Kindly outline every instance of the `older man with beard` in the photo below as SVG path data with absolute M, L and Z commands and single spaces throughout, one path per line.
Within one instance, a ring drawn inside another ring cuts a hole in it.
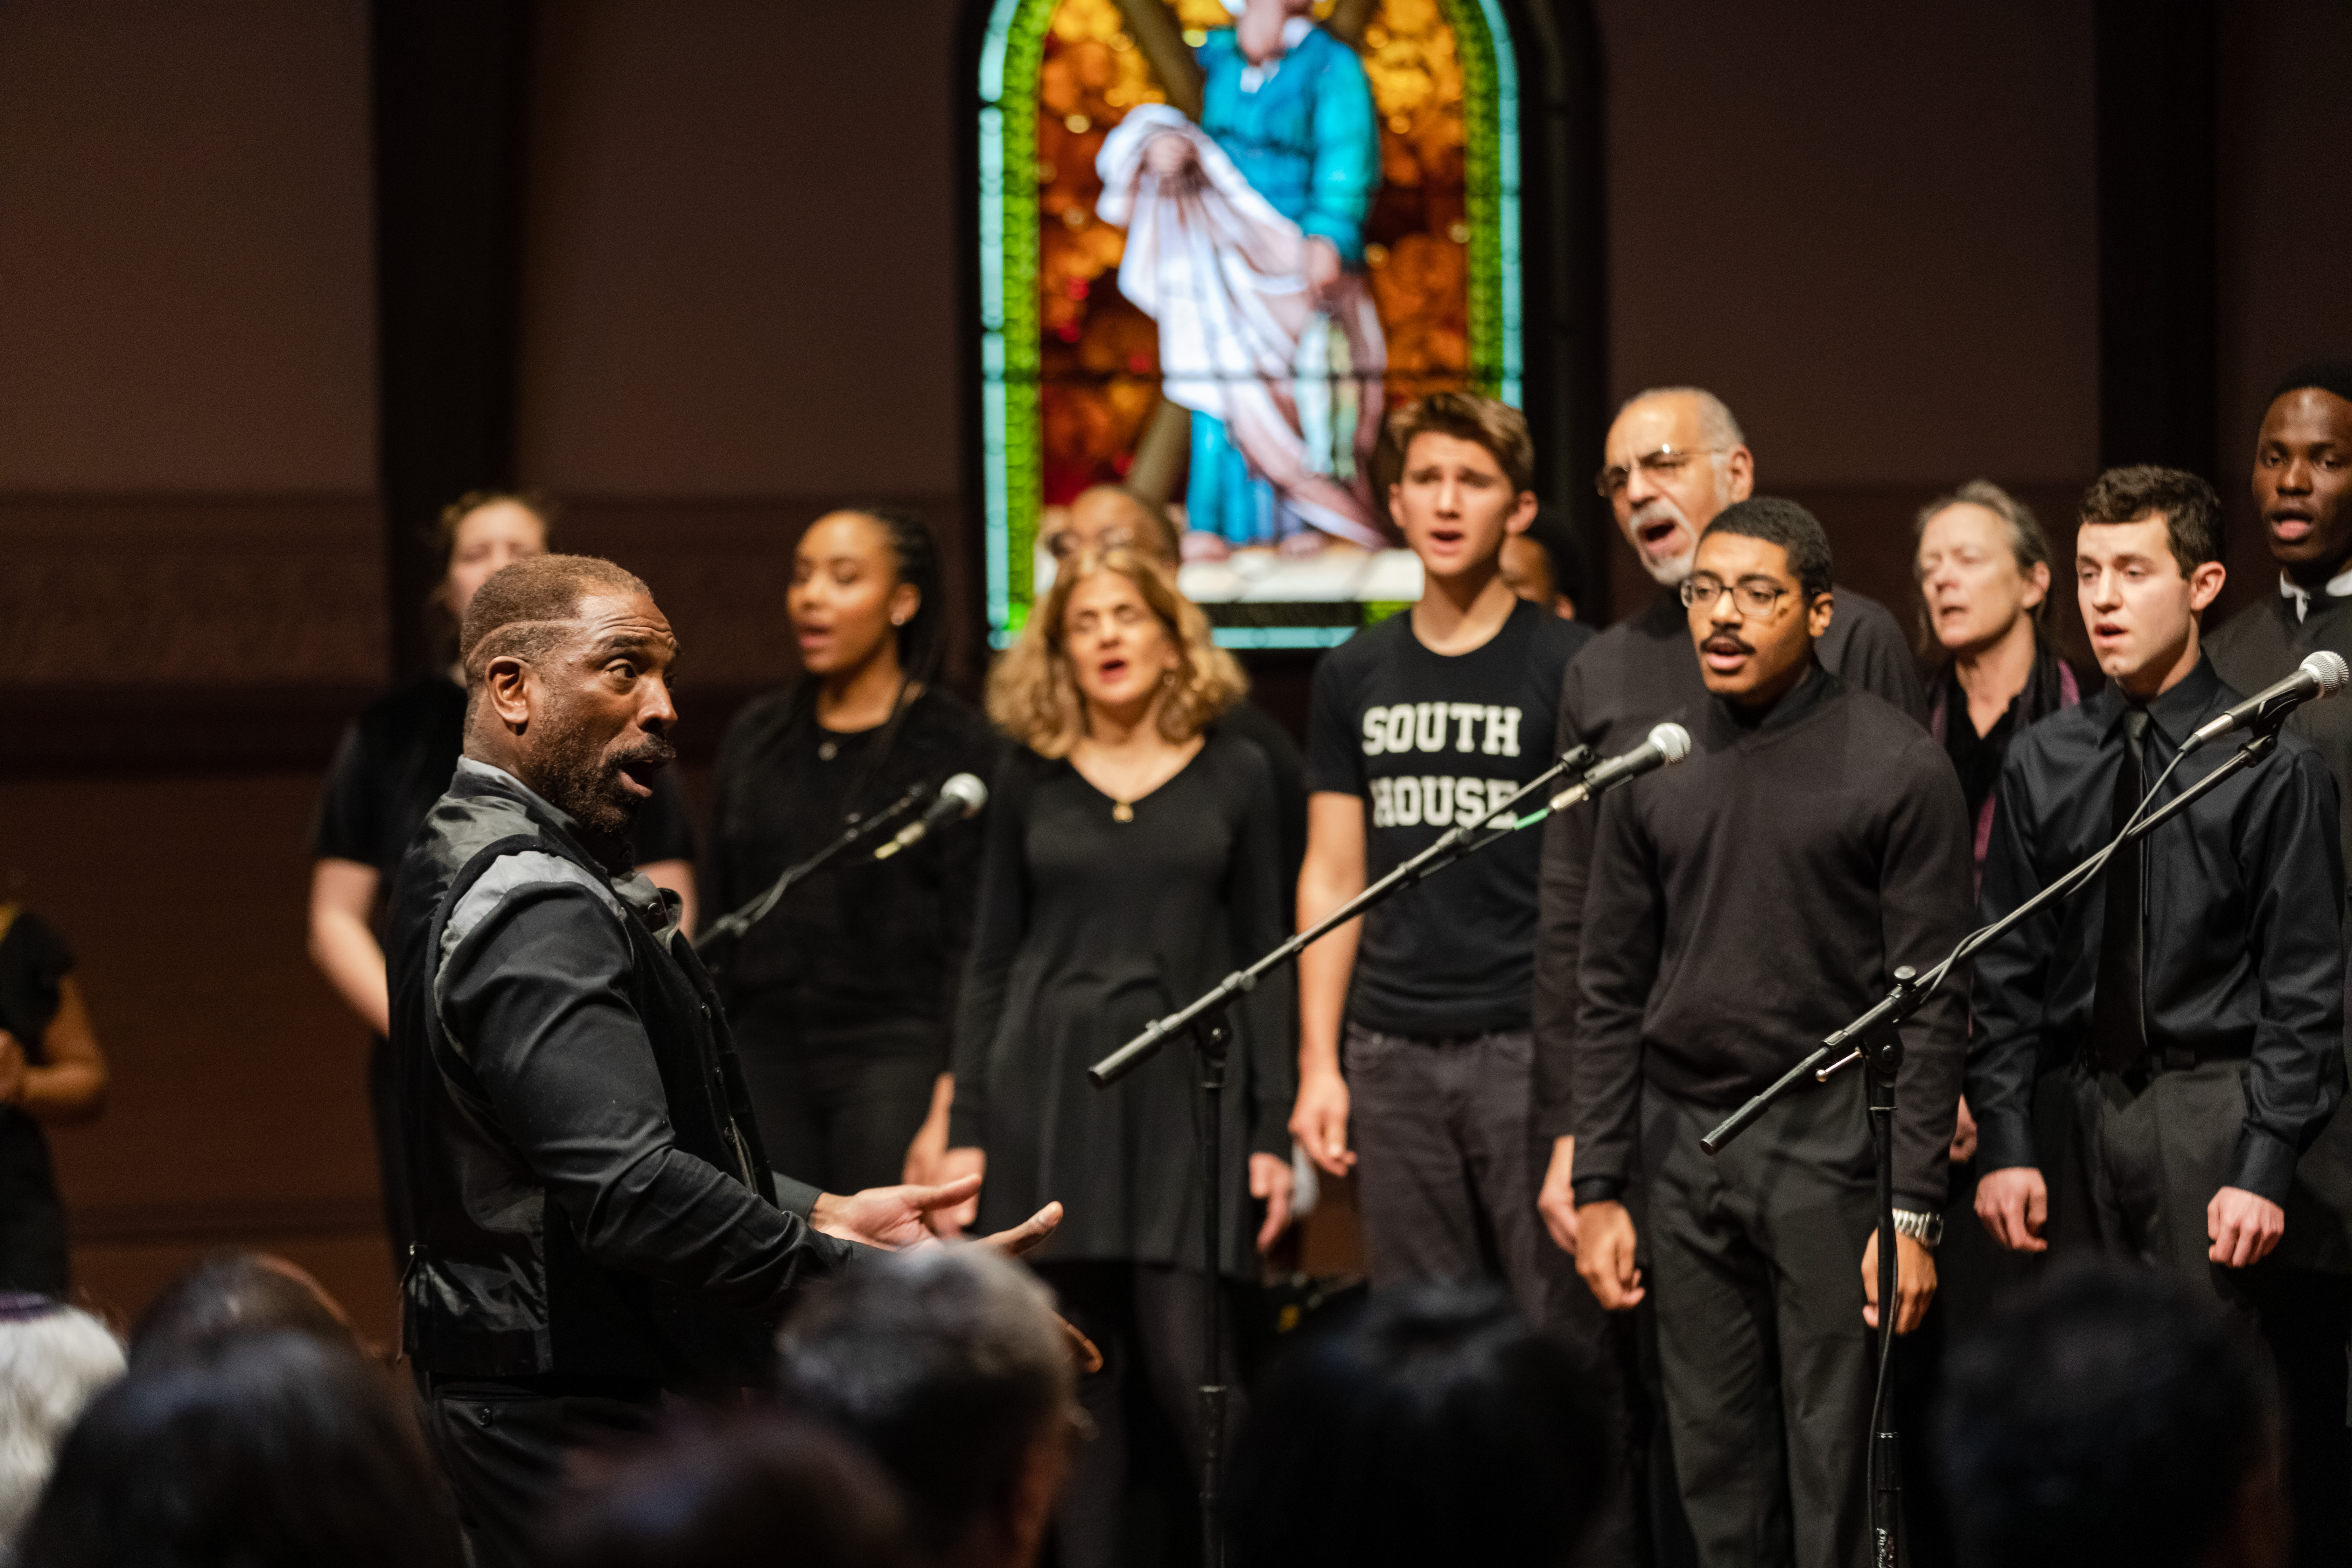
M 467 612 L 459 644 L 468 696 L 464 757 L 399 869 L 392 916 L 391 1016 L 397 1108 L 416 1233 L 404 1276 L 404 1346 L 414 1363 L 421 1421 L 455 1493 L 478 1565 L 525 1562 L 537 1510 L 559 1479 L 567 1450 L 649 1424 L 666 1394 L 755 1388 L 767 1381 L 775 1323 L 798 1288 L 843 1268 L 861 1244 L 892 1248 L 925 1240 L 924 1213 L 969 1199 L 978 1181 L 827 1195 L 768 1170 L 716 993 L 679 928 L 680 902 L 630 867 L 629 828 L 674 752 L 667 679 L 677 644 L 645 584 L 606 561 L 548 554 L 502 568 L 481 587 Z M 1060 1214 L 1053 1205 L 997 1243 L 1016 1249 L 1043 1238 Z
M 1737 419 L 1719 398 L 1699 387 L 1679 386 L 1643 390 L 1622 405 L 1609 432 L 1597 487 L 1659 593 L 1641 612 L 1596 637 L 1566 671 L 1557 732 L 1561 747 L 1586 742 L 1605 757 L 1639 744 L 1653 726 L 1680 710 L 1703 707 L 1707 697 L 1680 595 L 1702 535 L 1718 514 L 1753 493 L 1757 464 Z M 1545 832 L 1535 968 L 1534 1022 L 1537 1134 L 1550 1147 L 1538 1205 L 1555 1244 L 1553 1315 L 1597 1357 L 1621 1366 L 1632 1403 L 1620 1407 L 1625 1443 L 1641 1445 L 1645 1401 L 1632 1394 L 1634 1356 L 1630 1321 L 1601 1314 L 1568 1264 L 1577 1248 L 1577 1220 L 1570 1184 L 1573 1154 L 1571 1082 L 1581 929 L 1595 813 L 1586 808 L 1554 816 Z M 1818 664 L 1850 687 L 1873 693 L 1925 725 L 1928 707 L 1913 657 L 1895 617 L 1885 606 L 1844 586 L 1834 588 L 1835 615 L 1813 648 Z M 1631 1526 L 1601 1535 L 1631 1542 Z

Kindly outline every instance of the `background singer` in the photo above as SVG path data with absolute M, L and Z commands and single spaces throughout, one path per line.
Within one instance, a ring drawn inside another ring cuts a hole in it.
M 931 1159 L 910 1155 L 910 1144 L 948 1080 L 948 1033 L 977 896 L 981 837 L 976 828 L 950 823 L 887 861 L 854 849 L 794 885 L 776 909 L 745 932 L 724 965 L 723 988 L 752 1106 L 775 1163 L 835 1192 L 928 1178 Z M 850 813 L 871 815 L 919 784 L 932 789 L 960 771 L 992 777 L 1000 746 L 982 714 L 937 682 L 942 650 L 938 555 L 928 526 L 911 514 L 868 509 L 831 513 L 811 525 L 796 546 L 787 605 L 805 675 L 748 705 L 729 728 L 715 771 L 707 886 L 716 909 L 729 911 L 757 897 L 787 868 L 816 853 L 842 832 Z
M 990 1226 L 1046 1191 L 1087 1194 L 1037 1265 L 1070 1320 L 1102 1349 L 1105 1364 L 1079 1385 L 1098 1435 L 1080 1454 L 1059 1519 L 1061 1562 L 1078 1568 L 1122 1560 L 1127 1457 L 1124 1387 L 1139 1373 L 1198 1464 L 1197 1387 L 1205 1355 L 1195 1063 L 1187 1040 L 1178 1039 L 1111 1089 L 1097 1091 L 1084 1076 L 1091 1062 L 1282 940 L 1274 794 L 1264 755 L 1212 722 L 1243 689 L 1238 665 L 1213 643 L 1205 619 L 1145 556 L 1118 549 L 1064 563 L 1046 601 L 991 678 L 991 713 L 1024 744 L 1003 763 L 988 813 L 982 905 L 957 1026 L 955 1088 L 944 1172 L 956 1177 L 985 1172 L 978 1214 Z M 1267 1204 L 1256 1244 L 1269 1247 L 1288 1222 L 1289 981 L 1277 973 L 1236 1006 L 1223 1113 L 1224 1244 L 1213 1267 L 1232 1279 L 1255 1277 L 1244 1191 Z
M 2303 1161 L 2343 1099 L 2343 871 L 2333 785 L 2317 753 L 2291 733 L 2271 757 L 2116 857 L 2093 887 L 2033 917 L 1978 956 L 1969 1088 L 1981 1130 L 1977 1214 L 2003 1246 L 2028 1253 L 2043 1249 L 2048 1184 L 2028 1124 L 2037 1064 L 2064 1063 L 2100 1246 L 2170 1272 L 2209 1305 L 2261 1328 L 2277 1359 L 2293 1428 L 2298 1563 L 2336 1562 L 2352 1525 L 2346 1423 L 2347 1196 L 2335 1168 Z M 2019 737 L 2003 769 L 1979 915 L 2002 917 L 2110 840 L 2192 731 L 2240 700 L 2201 652 L 2199 618 L 2222 586 L 2220 499 L 2200 478 L 2177 470 L 2133 467 L 2105 473 L 2085 496 L 2075 561 L 2078 595 L 2108 686 Z M 2241 739 L 2231 735 L 2191 756 L 2166 786 L 2171 799 L 2223 763 Z

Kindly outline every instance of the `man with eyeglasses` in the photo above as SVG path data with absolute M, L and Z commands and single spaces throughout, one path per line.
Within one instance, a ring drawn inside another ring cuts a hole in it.
M 1578 1268 L 1601 1309 L 1622 1313 L 1654 1292 L 1660 1372 L 1679 1489 L 1702 1564 L 1785 1563 L 1847 1568 L 1864 1561 L 1866 1436 L 1878 1312 L 1892 1309 L 1897 1333 L 1915 1329 L 1931 1300 L 1965 1038 L 1958 990 L 1942 990 L 1906 1026 L 1894 1131 L 1898 1300 L 1877 1302 L 1874 1163 L 1859 1069 L 1782 1101 L 1713 1158 L 1698 1147 L 1703 1134 L 1838 1028 L 1886 995 L 1896 966 L 1937 963 L 1968 929 L 1972 867 L 1965 803 L 1943 749 L 1904 713 L 1822 667 L 1816 646 L 1841 613 L 1821 525 L 1794 502 L 1759 497 L 1716 516 L 1678 592 L 1706 694 L 1674 713 L 1695 741 L 1690 760 L 1612 793 L 1599 809 L 1581 963 L 1573 1087 Z M 1639 1223 L 1625 1198 L 1637 1167 L 1649 1185 Z
M 1750 497 L 1757 465 L 1736 417 L 1719 398 L 1699 387 L 1671 386 L 1646 390 L 1625 401 L 1611 427 L 1595 488 L 1609 500 L 1621 531 L 1660 591 L 1638 615 L 1598 635 L 1570 668 L 1562 687 L 1558 732 L 1563 746 L 1583 742 L 1607 757 L 1638 745 L 1655 723 L 1707 698 L 1679 594 L 1704 531 L 1725 509 Z M 1550 1150 L 1538 1204 L 1548 1234 L 1564 1254 L 1577 1252 L 1572 1090 L 1580 944 L 1595 818 L 1590 809 L 1555 816 L 1545 830 L 1534 1009 L 1538 1129 Z M 1850 686 L 1874 693 L 1925 725 L 1928 706 L 1908 647 L 1891 612 L 1859 594 L 1839 586 L 1836 614 L 1814 647 L 1818 662 Z M 1631 1371 L 1637 1360 L 1631 1324 L 1596 1312 L 1590 1293 L 1568 1279 L 1553 1300 L 1557 1326 Z M 1643 1413 L 1629 1415 L 1638 1433 Z

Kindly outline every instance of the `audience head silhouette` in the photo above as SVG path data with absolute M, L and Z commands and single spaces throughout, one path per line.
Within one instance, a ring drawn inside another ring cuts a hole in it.
M 1494 1288 L 1423 1285 L 1383 1290 L 1350 1322 L 1313 1338 L 1290 1353 L 1273 1373 L 1234 1453 L 1230 1515 L 1233 1556 L 1241 1568 L 1420 1568 L 1433 1563 L 1477 1563 L 1484 1568 L 1552 1568 L 1567 1560 L 1602 1495 L 1610 1463 L 1599 1405 L 1571 1352 L 1561 1343 L 1528 1330 Z
M 785 1327 L 782 1384 L 788 1404 L 856 1437 L 903 1489 L 913 1544 L 927 1563 L 1016 1568 L 1034 1561 L 1065 1477 L 1078 1418 L 1070 1347 L 1043 1287 L 1016 1265 L 982 1247 L 938 1247 L 864 1264 L 822 1291 Z
M 2253 1346 L 2152 1270 L 2099 1265 L 2067 1273 L 2013 1306 L 1953 1352 L 1937 1426 L 1960 1568 L 2022 1568 L 2089 1563 L 2133 1563 L 2136 1568 L 2260 1568 L 2283 1560 L 2274 1419 L 2266 1374 Z
M 50 1484 L 19 1542 L 16 1561 L 25 1568 L 97 1568 L 127 1563 L 238 1564 L 242 1568 L 307 1568 L 330 1562 L 352 1568 L 456 1568 L 462 1559 L 457 1529 L 422 1449 L 399 1417 L 378 1371 L 352 1352 L 305 1332 L 282 1331 L 226 1334 L 129 1374 L 95 1400 L 61 1446 Z

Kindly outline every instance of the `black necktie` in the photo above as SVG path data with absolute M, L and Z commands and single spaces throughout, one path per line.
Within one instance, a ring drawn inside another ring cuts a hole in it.
M 2107 865 L 2105 912 L 2092 1024 L 2092 1047 L 2101 1069 L 2118 1072 L 2137 1063 L 2147 1048 L 2143 997 L 2144 958 L 2145 839 L 2120 848 Z M 2111 832 L 2119 833 L 2129 821 L 2144 792 L 2144 738 L 2150 719 L 2145 708 L 2126 708 L 2124 719 L 2126 742 L 2115 786 Z

